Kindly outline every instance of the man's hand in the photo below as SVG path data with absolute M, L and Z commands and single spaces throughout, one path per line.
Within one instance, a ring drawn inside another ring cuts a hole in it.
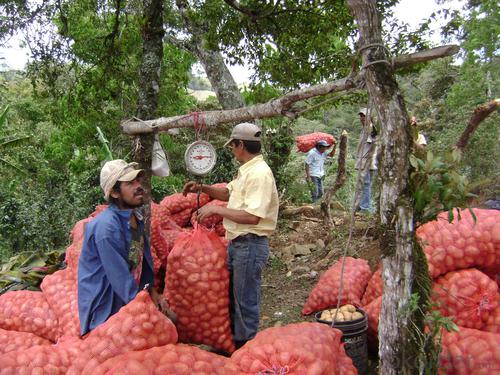
M 204 219 L 210 216 L 217 214 L 219 214 L 219 210 L 221 207 L 213 205 L 208 205 L 210 206 L 204 206 L 199 209 L 197 213 L 197 218 L 199 223 L 200 222 Z
M 194 181 L 190 181 L 186 183 L 183 188 L 182 193 L 185 197 L 188 193 L 196 193 L 201 190 L 201 185 Z
M 168 302 L 162 295 L 158 293 L 156 289 L 152 288 L 150 292 L 151 297 L 153 302 L 157 306 L 158 310 L 168 317 L 175 325 L 177 321 L 177 317 L 176 315 L 170 308 Z

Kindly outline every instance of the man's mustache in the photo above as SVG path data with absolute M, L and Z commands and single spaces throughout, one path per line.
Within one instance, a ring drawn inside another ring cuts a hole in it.
M 138 188 L 134 193 L 135 197 L 137 195 L 143 195 L 145 194 L 145 190 L 142 188 Z

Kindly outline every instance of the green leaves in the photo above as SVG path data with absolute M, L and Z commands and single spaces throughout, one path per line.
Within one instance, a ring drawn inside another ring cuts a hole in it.
M 434 219 L 440 211 L 449 211 L 449 220 L 453 220 L 453 208 L 467 206 L 467 201 L 472 195 L 469 191 L 469 183 L 467 178 L 458 172 L 461 159 L 461 155 L 459 150 L 453 149 L 444 156 L 446 157 L 435 156 L 432 151 L 428 151 L 424 160 L 413 154 L 409 155 L 409 160 L 412 170 L 410 177 L 410 184 L 415 204 L 415 217 L 418 222 L 423 223 Z
M 51 274 L 62 268 L 64 251 L 58 251 L 44 252 L 40 250 L 33 252 L 24 252 L 12 257 L 5 263 L 0 265 L 0 295 L 10 290 L 19 290 L 24 289 L 35 290 L 39 290 L 39 286 L 41 282 L 46 275 Z

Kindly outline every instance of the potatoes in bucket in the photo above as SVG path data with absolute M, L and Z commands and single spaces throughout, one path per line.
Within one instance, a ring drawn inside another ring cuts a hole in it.
M 356 309 L 355 305 L 347 304 L 340 307 L 337 313 L 337 308 L 328 309 L 323 311 L 320 316 L 320 319 L 326 321 L 331 321 L 335 320 L 337 322 L 351 321 L 359 319 L 363 317 L 363 314 Z

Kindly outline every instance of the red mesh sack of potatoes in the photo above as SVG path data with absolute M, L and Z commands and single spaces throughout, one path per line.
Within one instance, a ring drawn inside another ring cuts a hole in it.
M 454 317 L 454 321 L 457 325 L 469 328 L 479 329 L 484 326 L 491 313 L 497 306 L 497 298 L 498 288 L 497 284 L 486 275 L 475 269 L 469 269 L 450 272 L 435 280 L 432 291 L 432 298 L 443 316 Z
M 303 316 L 328 308 L 337 304 L 338 294 L 340 286 L 342 263 L 342 259 L 340 259 L 323 274 L 314 288 L 309 295 L 308 299 L 302 311 Z M 343 284 L 341 300 L 341 304 L 349 303 L 360 306 L 362 296 L 371 277 L 371 271 L 367 261 L 362 259 L 357 259 L 350 257 L 346 257 L 343 275 Z
M 52 342 L 48 340 L 29 332 L 20 332 L 0 329 L 0 355 L 10 352 L 20 350 L 25 350 L 31 347 L 39 345 L 52 345 Z
M 230 352 L 234 351 L 234 346 L 230 327 L 229 306 L 229 272 L 227 268 L 227 256 L 226 247 L 215 233 L 201 226 L 196 226 L 193 232 L 182 234 L 177 240 L 168 258 L 167 272 L 165 282 L 165 294 L 173 311 L 177 314 L 178 320 L 177 326 L 179 334 L 179 340 L 186 343 L 204 344 Z
M 222 216 L 218 215 L 213 215 L 203 219 L 199 224 L 203 225 L 205 227 L 210 229 L 215 227 L 218 223 L 221 223 L 223 219 Z M 206 204 L 206 206 L 211 206 L 211 205 L 223 207 L 227 207 L 227 202 L 218 200 L 213 200 Z M 197 221 L 197 213 L 196 211 L 192 213 L 191 219 L 191 223 L 194 227 L 194 223 L 198 222 Z
M 307 134 L 305 135 L 297 136 L 295 140 L 299 151 L 305 153 L 312 149 L 316 144 L 319 140 L 323 140 L 327 142 L 331 145 L 336 142 L 335 138 L 330 134 L 319 132 Z
M 341 341 L 341 331 L 320 323 L 296 323 L 281 327 L 273 327 L 257 333 L 256 337 L 247 343 L 233 354 L 226 366 L 226 374 L 298 374 L 335 375 L 358 374 L 351 360 L 346 354 Z
M 500 271 L 500 210 L 472 209 L 477 219 L 476 223 L 468 210 L 461 210 L 461 221 L 455 211 L 455 219 L 449 224 L 447 212 L 440 213 L 435 221 L 429 222 L 419 227 L 416 232 L 427 258 L 431 277 L 435 278 L 450 271 L 474 267 L 488 267 Z
M 172 214 L 172 219 L 178 226 L 182 227 L 186 227 L 190 222 L 191 217 L 194 209 L 190 208 L 187 208 L 183 210 L 176 213 Z
M 129 352 L 119 356 L 109 359 L 94 370 L 92 375 L 147 375 L 164 374 L 187 375 L 225 375 L 224 366 L 229 359 L 206 351 L 194 346 L 190 346 L 182 344 L 169 345 L 139 351 Z
M 179 234 L 184 231 L 173 219 L 170 213 L 170 211 L 159 205 L 153 203 L 151 227 L 151 243 L 155 253 L 163 265 L 167 265 L 167 258 Z
M 444 331 L 442 335 L 442 349 L 439 359 L 439 373 L 451 375 L 456 374 L 462 374 L 487 375 L 500 374 L 500 334 L 485 332 L 474 329 L 459 327 L 459 332 L 448 332 Z
M 500 269 L 493 267 L 489 267 L 491 268 L 480 268 L 479 270 L 484 273 L 489 277 L 496 282 L 500 291 Z
M 110 358 L 131 351 L 142 350 L 174 343 L 177 341 L 177 332 L 173 323 L 157 309 L 146 290 L 137 295 L 135 299 L 121 309 L 104 323 L 89 333 L 79 348 L 81 353 L 73 360 L 72 365 L 68 371 L 68 375 L 92 374 L 95 368 Z
M 378 345 L 378 328 L 381 309 L 382 303 L 382 296 L 379 296 L 372 301 L 367 305 L 363 307 L 363 308 L 368 316 L 368 327 L 367 334 L 369 343 L 372 348 L 376 348 Z
M 481 330 L 500 334 L 500 293 L 498 294 L 497 295 L 497 307 L 492 311 L 491 312 L 485 324 L 481 329 Z
M 221 222 L 217 224 L 216 225 L 214 230 L 217 235 L 221 237 L 225 237 L 226 232 L 222 222 Z
M 108 207 L 107 205 L 98 205 L 93 213 L 88 217 L 77 222 L 71 231 L 70 235 L 72 243 L 66 250 L 65 260 L 68 267 L 74 269 L 76 273 L 76 270 L 78 265 L 78 261 L 84 237 L 84 232 L 86 224 L 94 219 L 94 218 Z
M 10 291 L 0 296 L 0 329 L 24 332 L 28 332 L 55 342 L 60 337 L 59 325 L 57 317 L 42 292 L 20 290 L 22 291 Z
M 181 193 L 177 193 L 166 197 L 160 202 L 160 205 L 170 210 L 172 215 L 187 209 L 195 210 L 197 207 L 197 193 L 189 193 L 185 196 Z M 205 193 L 201 193 L 199 199 L 201 207 L 210 201 L 210 197 Z
M 73 352 L 64 348 L 59 345 L 41 345 L 15 351 L 0 355 L 0 375 L 42 375 L 46 374 L 55 375 L 65 375 L 73 357 L 78 356 L 78 352 Z
M 361 305 L 364 306 L 368 304 L 376 298 L 383 294 L 383 282 L 381 274 L 382 269 L 380 264 L 377 269 L 370 279 L 366 288 L 361 301 Z
M 55 313 L 57 317 L 62 336 L 70 336 L 79 337 L 80 333 L 80 325 L 78 311 L 77 288 L 77 282 L 76 273 L 69 268 L 55 272 L 45 277 L 41 285 L 42 291 L 50 306 Z

